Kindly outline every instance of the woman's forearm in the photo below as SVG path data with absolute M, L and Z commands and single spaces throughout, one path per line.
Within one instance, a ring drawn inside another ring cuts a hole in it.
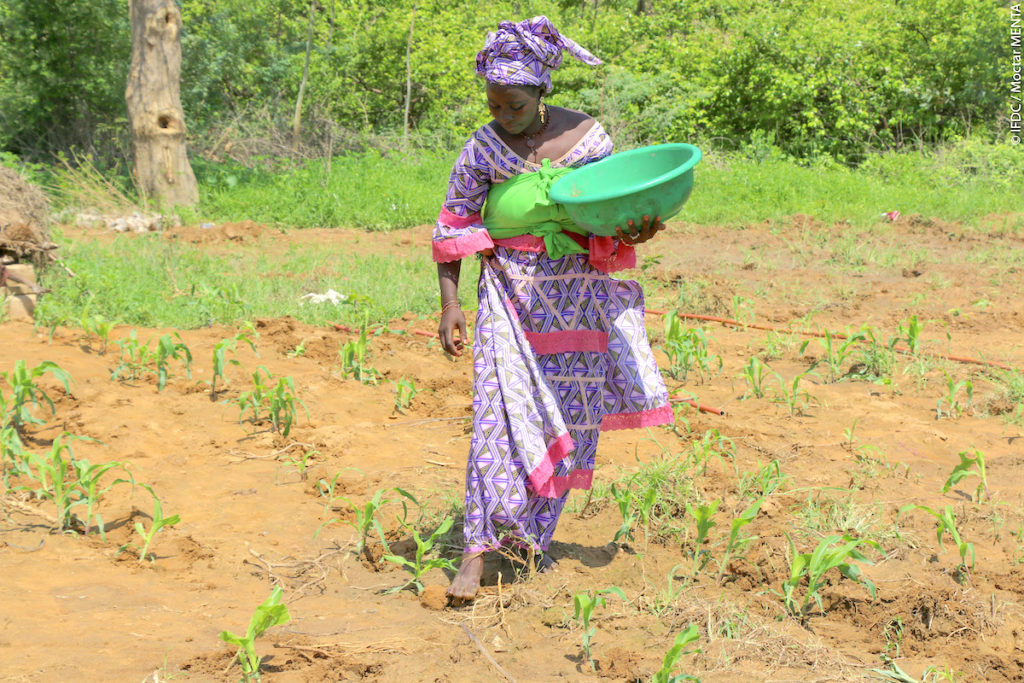
M 461 259 L 449 262 L 439 263 L 437 265 L 441 301 L 441 305 L 454 301 L 458 301 L 458 286 L 461 269 Z

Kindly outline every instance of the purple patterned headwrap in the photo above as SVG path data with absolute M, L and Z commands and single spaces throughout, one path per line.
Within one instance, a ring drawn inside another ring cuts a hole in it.
M 538 16 L 518 23 L 504 21 L 500 23 L 498 31 L 489 33 L 484 47 L 476 56 L 476 73 L 482 76 L 489 82 L 507 85 L 526 85 L 543 87 L 547 93 L 551 90 L 550 70 L 561 66 L 563 50 L 567 51 L 577 59 L 589 65 L 599 65 L 602 61 L 558 31 L 546 16 Z

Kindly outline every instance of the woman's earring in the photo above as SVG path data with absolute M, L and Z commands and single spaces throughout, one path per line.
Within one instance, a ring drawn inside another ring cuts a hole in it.
M 540 119 L 542 125 L 547 123 L 548 117 L 547 108 L 543 101 L 540 101 L 538 105 L 538 115 Z

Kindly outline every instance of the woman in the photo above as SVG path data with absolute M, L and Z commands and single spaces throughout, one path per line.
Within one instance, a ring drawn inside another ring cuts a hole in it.
M 560 66 L 564 50 L 588 65 L 601 61 L 557 31 L 545 16 L 516 23 L 502 22 L 477 56 L 476 72 L 485 78 L 488 104 L 494 120 L 473 133 L 455 163 L 433 237 L 433 254 L 438 267 L 442 305 L 439 335 L 445 352 L 461 357 L 467 326 L 457 296 L 461 259 L 477 252 L 483 256 L 474 347 L 474 425 L 468 464 L 464 530 L 466 544 L 461 566 L 447 593 L 457 599 L 472 599 L 479 589 L 484 553 L 509 544 L 537 552 L 542 571 L 553 563 L 545 554 L 570 488 L 590 488 L 599 431 L 670 423 L 674 416 L 644 329 L 642 291 L 637 283 L 610 278 L 607 273 L 636 265 L 633 245 L 647 241 L 664 227 L 657 217 L 639 217 L 615 238 L 587 236 L 547 195 L 551 184 L 566 171 L 609 155 L 613 145 L 600 124 L 584 113 L 543 104 L 543 96 L 551 91 L 550 70 Z

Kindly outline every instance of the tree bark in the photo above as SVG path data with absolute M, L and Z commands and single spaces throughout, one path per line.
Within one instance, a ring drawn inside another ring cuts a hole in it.
M 304 93 L 306 89 L 308 81 L 311 55 L 311 49 L 314 32 L 314 20 L 315 16 L 314 12 L 316 5 L 315 0 L 311 0 L 309 6 L 308 29 L 306 45 L 304 68 L 302 77 L 298 91 L 296 106 L 293 124 L 293 156 L 298 156 L 299 145 L 300 141 L 301 112 Z
M 406 59 L 407 75 L 404 112 L 403 137 L 403 148 L 407 149 L 408 145 L 409 123 L 411 100 L 411 51 L 414 33 L 415 16 L 417 7 L 414 1 L 411 15 L 409 36 L 407 44 Z
M 132 57 L 126 92 L 126 99 L 132 132 L 135 161 L 135 178 L 142 193 L 166 206 L 193 205 L 198 201 L 197 183 L 186 154 L 184 113 L 180 102 L 181 38 L 182 16 L 174 0 L 129 0 L 132 31 Z

